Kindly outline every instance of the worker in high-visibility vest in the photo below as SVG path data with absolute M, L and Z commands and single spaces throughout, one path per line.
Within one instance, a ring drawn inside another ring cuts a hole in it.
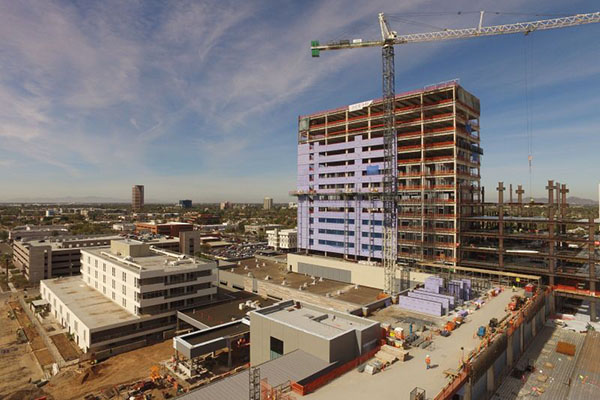
M 430 369 L 431 360 L 429 355 L 427 355 L 425 359 L 426 367 L 427 370 Z

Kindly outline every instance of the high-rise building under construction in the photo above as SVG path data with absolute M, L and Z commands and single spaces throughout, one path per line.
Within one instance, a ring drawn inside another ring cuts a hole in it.
M 435 260 L 450 263 L 456 263 L 460 218 L 476 211 L 474 204 L 481 201 L 480 178 L 480 158 L 483 153 L 479 143 L 479 100 L 455 82 L 446 83 L 396 95 L 395 105 L 398 163 L 398 258 L 409 260 Z M 382 196 L 384 172 L 383 106 L 381 100 L 373 100 L 299 117 L 298 137 L 298 177 L 296 194 L 298 198 L 298 248 L 307 252 L 356 260 L 380 260 L 382 255 L 382 231 L 383 211 Z

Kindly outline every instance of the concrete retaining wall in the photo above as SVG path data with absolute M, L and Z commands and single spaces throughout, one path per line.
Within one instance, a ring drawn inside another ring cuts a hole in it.
M 472 363 L 471 371 L 466 382 L 460 389 L 458 393 L 459 399 L 472 400 L 478 399 L 486 400 L 491 398 L 493 393 L 500 385 L 504 377 L 508 375 L 528 346 L 540 331 L 550 312 L 548 298 L 551 294 L 540 294 L 528 308 L 523 321 L 512 333 L 506 332 L 495 338 L 488 348 L 481 353 Z

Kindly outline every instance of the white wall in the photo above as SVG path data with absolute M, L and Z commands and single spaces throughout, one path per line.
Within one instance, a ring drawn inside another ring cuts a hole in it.
M 288 254 L 287 258 L 288 270 L 291 265 L 293 272 L 298 272 L 298 262 L 345 270 L 351 272 L 351 282 L 359 285 L 382 289 L 384 288 L 384 272 L 383 267 L 378 266 L 374 266 L 336 259 L 317 256 L 309 256 L 297 254 Z M 410 280 L 414 282 L 418 282 L 422 283 L 430 274 L 415 272 L 410 272 Z M 397 278 L 400 278 L 400 274 L 398 271 Z
M 85 352 L 90 348 L 90 332 L 88 327 L 70 311 L 68 307 L 46 286 L 45 281 L 40 281 L 40 291 L 43 299 L 47 301 L 50 305 L 50 311 L 53 317 L 63 326 L 69 329 L 70 333 L 74 334 L 75 338 L 75 343 Z

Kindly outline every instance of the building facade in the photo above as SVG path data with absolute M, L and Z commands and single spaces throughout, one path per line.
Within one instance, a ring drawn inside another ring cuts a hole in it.
M 135 211 L 139 211 L 143 208 L 144 204 L 144 186 L 142 185 L 134 185 L 132 188 L 132 210 Z
M 186 199 L 188 200 L 179 200 L 177 206 L 181 208 L 187 209 L 192 208 L 192 200 Z
M 331 310 L 303 302 L 288 300 L 250 312 L 250 361 L 252 365 L 258 365 L 267 361 L 272 360 L 297 350 L 302 350 L 328 363 L 345 363 L 366 353 L 376 347 L 381 336 L 380 323 L 345 313 Z
M 154 247 L 148 243 L 131 240 L 113 240 L 109 249 L 88 249 L 81 252 L 81 276 L 41 281 L 41 295 L 50 305 L 52 314 L 73 334 L 78 345 L 85 351 L 103 352 L 109 349 L 111 355 L 135 345 L 144 345 L 154 338 L 163 340 L 165 331 L 173 333 L 176 325 L 176 312 L 183 309 L 209 303 L 216 292 L 217 267 L 215 262 L 193 258 Z
M 40 280 L 66 276 L 78 275 L 80 271 L 80 250 L 88 248 L 103 247 L 109 246 L 111 240 L 119 239 L 119 236 L 105 236 L 89 236 L 55 237 L 47 239 L 14 241 L 12 246 L 13 250 L 13 264 L 18 268 L 22 270 L 24 275 L 30 283 L 37 284 Z
M 67 225 L 42 225 L 38 226 L 32 225 L 26 225 L 22 226 L 17 226 L 9 231 L 9 240 L 13 241 L 20 240 L 25 240 L 42 239 L 48 237 L 61 236 L 69 234 L 69 229 Z
M 479 100 L 453 82 L 397 95 L 395 102 L 398 163 L 397 179 L 398 187 L 398 257 L 402 259 L 439 261 L 455 264 L 457 256 L 459 218 L 473 212 L 472 202 L 480 202 L 480 158 L 483 153 L 479 145 Z M 383 133 L 384 129 L 382 100 L 374 100 L 299 117 L 297 190 L 294 194 L 298 196 L 298 247 L 308 253 L 336 256 L 354 260 L 381 260 L 382 246 Z
M 286 229 L 282 230 L 276 229 L 265 232 L 267 233 L 268 246 L 272 247 L 276 250 L 280 250 L 289 251 L 297 249 L 297 229 Z
M 193 231 L 193 224 L 181 222 L 172 222 L 162 223 L 150 222 L 146 223 L 142 222 L 138 222 L 134 224 L 136 233 L 148 233 L 158 235 L 163 235 L 175 237 L 179 237 L 180 232 L 189 231 Z
M 271 210 L 273 206 L 273 199 L 269 197 L 265 197 L 263 203 L 263 209 L 266 210 Z

